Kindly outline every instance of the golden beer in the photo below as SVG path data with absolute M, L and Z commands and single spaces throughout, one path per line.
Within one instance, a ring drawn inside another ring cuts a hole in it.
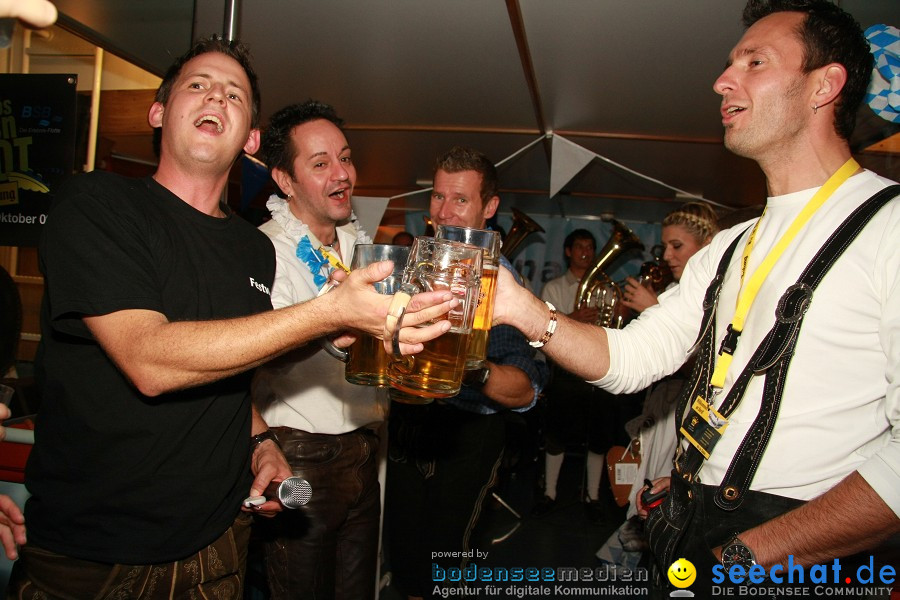
M 424 343 L 424 350 L 416 355 L 392 358 L 389 371 L 392 387 L 411 395 L 432 398 L 452 397 L 460 391 L 466 355 L 467 334 L 450 331 L 430 341 Z M 403 401 L 402 396 L 394 398 Z
M 403 278 L 402 291 L 409 289 L 414 293 L 443 290 L 451 292 L 460 302 L 444 316 L 450 322 L 451 330 L 423 344 L 423 352 L 410 356 L 392 356 L 389 370 L 391 387 L 396 391 L 392 396 L 394 400 L 420 403 L 424 402 L 404 398 L 405 395 L 427 398 L 444 398 L 459 394 L 466 360 L 466 348 L 478 304 L 482 270 L 482 248 L 453 241 L 420 236 L 415 239 Z
M 483 364 L 486 356 L 489 334 L 491 327 L 494 304 L 494 296 L 497 288 L 498 266 L 483 263 L 479 299 L 474 319 L 473 329 L 468 343 L 465 366 L 467 370 L 480 368 Z
M 330 355 L 345 363 L 345 381 L 358 385 L 385 386 L 390 383 L 387 373 L 389 358 L 380 340 L 365 334 L 361 334 L 349 348 L 339 349 L 330 340 L 323 338 L 320 343 Z M 401 246 L 380 244 L 356 244 L 353 248 L 353 255 L 350 264 L 351 270 L 360 269 L 374 262 L 390 259 L 394 264 L 392 274 L 372 285 L 379 294 L 388 295 L 394 294 L 399 286 L 410 249 Z
M 348 349 L 349 358 L 345 370 L 345 379 L 350 383 L 361 385 L 387 386 L 389 382 L 388 370 L 390 362 L 390 357 L 384 348 L 382 341 L 372 336 L 362 333 L 358 338 Z

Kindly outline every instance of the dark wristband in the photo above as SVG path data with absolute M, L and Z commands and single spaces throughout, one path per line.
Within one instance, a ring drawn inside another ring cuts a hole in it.
M 487 383 L 491 372 L 489 367 L 482 367 L 478 369 L 464 371 L 463 384 L 476 390 L 482 389 Z
M 267 440 L 271 440 L 277 444 L 277 438 L 271 430 L 266 430 L 251 437 L 250 442 L 250 451 L 252 452 L 262 443 Z

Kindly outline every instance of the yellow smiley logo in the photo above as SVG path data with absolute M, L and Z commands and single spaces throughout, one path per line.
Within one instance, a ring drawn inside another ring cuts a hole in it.
M 686 588 L 693 584 L 696 578 L 697 573 L 693 564 L 685 558 L 680 558 L 673 563 L 669 568 L 667 573 L 670 583 L 677 588 Z

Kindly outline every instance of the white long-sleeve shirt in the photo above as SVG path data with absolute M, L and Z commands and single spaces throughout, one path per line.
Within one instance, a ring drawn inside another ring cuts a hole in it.
M 900 516 L 900 201 L 893 200 L 876 215 L 817 287 L 805 317 L 785 384 L 782 403 L 772 437 L 750 488 L 804 500 L 820 496 L 856 469 L 888 505 Z M 608 330 L 611 364 L 608 375 L 594 383 L 614 392 L 638 390 L 679 368 L 696 339 L 702 314 L 702 298 L 726 248 L 736 236 L 742 236 L 725 277 L 716 318 L 716 349 L 734 315 L 740 282 L 739 262 L 749 231 L 747 224 L 724 231 L 690 260 L 678 287 L 660 296 L 660 304 L 650 308 L 623 330 Z M 773 325 L 776 305 L 784 289 L 795 282 L 816 252 L 841 222 L 871 195 L 893 182 L 866 171 L 852 177 L 818 210 L 782 256 L 764 282 L 749 313 L 719 400 L 723 399 L 763 337 Z M 700 473 L 703 483 L 719 485 L 739 445 L 755 417 L 760 405 L 764 376 L 753 377 L 740 404 L 731 416 L 728 428 Z M 811 189 L 768 199 L 747 269 L 747 280 L 817 189 Z

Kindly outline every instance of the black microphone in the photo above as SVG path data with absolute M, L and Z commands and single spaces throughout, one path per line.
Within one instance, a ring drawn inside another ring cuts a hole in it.
M 265 492 L 265 496 L 270 499 L 277 499 L 286 509 L 295 509 L 307 504 L 310 500 L 312 495 L 312 490 L 311 486 L 307 480 L 298 476 L 291 476 L 278 483 L 272 482 L 267 488 Z
M 245 499 L 242 504 L 248 508 L 260 506 L 270 499 L 278 501 L 286 509 L 296 509 L 308 503 L 312 495 L 312 488 L 308 481 L 298 476 L 291 476 L 280 482 L 271 482 L 264 492 L 264 496 L 252 496 Z

